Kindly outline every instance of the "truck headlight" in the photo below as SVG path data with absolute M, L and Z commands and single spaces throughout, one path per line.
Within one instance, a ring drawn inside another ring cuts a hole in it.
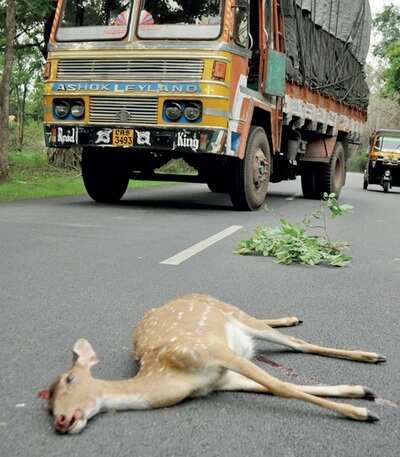
M 201 118 L 202 112 L 201 104 L 197 103 L 192 103 L 188 105 L 187 105 L 184 110 L 184 115 L 187 120 L 191 122 L 195 122 Z
M 63 119 L 67 117 L 70 113 L 71 109 L 71 107 L 68 101 L 64 100 L 55 100 L 54 103 L 54 113 L 55 117 L 59 119 Z
M 182 117 L 183 113 L 183 109 L 181 105 L 179 103 L 175 102 L 167 102 L 165 108 L 165 115 L 167 119 L 173 122 L 177 121 Z
M 85 112 L 85 109 L 84 102 L 80 100 L 77 100 L 72 103 L 71 109 L 71 113 L 74 118 L 78 119 L 82 118 Z

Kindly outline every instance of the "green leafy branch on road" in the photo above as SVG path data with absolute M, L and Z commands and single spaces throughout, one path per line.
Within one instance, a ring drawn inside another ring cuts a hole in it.
M 257 228 L 254 237 L 241 242 L 236 253 L 242 255 L 256 255 L 275 258 L 278 263 L 288 265 L 294 263 L 309 265 L 317 265 L 323 263 L 337 267 L 344 267 L 351 261 L 351 257 L 345 254 L 344 250 L 350 245 L 346 242 L 331 240 L 328 231 L 328 221 L 344 215 L 354 208 L 350 205 L 345 204 L 339 205 L 335 194 L 325 194 L 319 209 L 310 215 L 306 215 L 302 222 L 291 222 L 284 218 L 280 217 L 280 226 L 273 228 L 261 226 Z

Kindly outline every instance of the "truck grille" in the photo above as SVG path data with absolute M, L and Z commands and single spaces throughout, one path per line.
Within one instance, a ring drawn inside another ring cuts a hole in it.
M 113 124 L 139 124 L 153 125 L 157 124 L 158 114 L 158 97 L 137 97 L 133 98 L 129 97 L 100 97 L 91 97 L 90 106 L 90 122 Z
M 69 80 L 73 79 L 86 80 L 94 80 L 98 79 L 102 80 L 145 81 L 197 81 L 202 79 L 204 64 L 202 60 L 198 59 L 130 59 L 131 60 L 113 59 L 90 60 L 82 59 L 59 60 L 57 75 L 57 80 Z

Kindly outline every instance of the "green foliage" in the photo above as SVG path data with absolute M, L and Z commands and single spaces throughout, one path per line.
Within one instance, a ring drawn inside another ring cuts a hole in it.
M 368 162 L 368 154 L 366 150 L 362 148 L 362 150 L 353 155 L 350 161 L 349 168 L 350 171 L 355 172 L 364 172 Z
M 383 59 L 386 58 L 388 51 L 393 44 L 400 41 L 400 8 L 393 4 L 386 5 L 382 13 L 376 15 L 374 19 L 374 26 L 379 32 L 381 36 L 379 43 L 375 46 L 373 51 L 375 56 Z
M 257 255 L 275 258 L 277 263 L 289 265 L 295 263 L 314 266 L 322 263 L 337 267 L 344 267 L 351 261 L 351 257 L 345 254 L 344 249 L 348 248 L 348 243 L 331 240 L 327 232 L 328 218 L 334 219 L 351 211 L 354 207 L 344 204 L 340 205 L 337 200 L 335 194 L 325 194 L 319 209 L 311 214 L 306 216 L 302 222 L 291 222 L 284 218 L 280 218 L 280 226 L 274 228 L 266 227 L 258 227 L 254 236 L 248 240 L 242 241 L 236 253 L 242 255 Z M 311 232 L 316 230 L 320 232 L 316 234 Z M 313 225 L 317 223 L 322 225 Z
M 384 8 L 383 12 L 377 15 L 374 21 L 374 25 L 379 32 L 381 36 L 380 42 L 374 47 L 374 54 L 381 59 L 387 64 L 387 69 L 382 73 L 383 89 L 382 94 L 387 97 L 396 96 L 400 96 L 400 7 L 390 4 Z
M 387 59 L 389 62 L 389 66 L 387 70 L 383 72 L 384 86 L 384 94 L 388 97 L 396 94 L 400 96 L 400 40 L 397 42 L 392 44 L 388 50 L 387 55 Z M 399 27 L 400 29 L 400 22 Z

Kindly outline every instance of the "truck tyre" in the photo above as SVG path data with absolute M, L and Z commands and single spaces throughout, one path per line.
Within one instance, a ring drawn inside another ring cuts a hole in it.
M 207 183 L 209 190 L 215 193 L 228 193 L 229 191 L 229 187 L 226 181 L 224 180 L 219 181 L 215 180 L 209 180 Z
M 318 179 L 319 183 L 318 188 L 321 199 L 324 193 L 330 194 L 335 193 L 338 199 L 345 181 L 346 168 L 344 148 L 342 142 L 337 142 L 336 146 L 329 163 L 325 164 L 321 164 L 321 172 Z
M 124 168 L 119 157 L 115 156 L 113 151 L 96 148 L 84 148 L 82 154 L 82 174 L 84 185 L 89 196 L 95 201 L 101 203 L 116 203 L 121 200 L 127 189 L 129 181 L 128 173 Z
M 389 192 L 390 184 L 388 181 L 384 181 L 383 186 L 384 193 L 388 193 Z
M 309 199 L 319 199 L 319 194 L 317 184 L 318 168 L 318 164 L 312 163 L 303 163 L 302 169 L 301 180 L 302 190 L 304 198 Z
M 338 199 L 345 181 L 346 169 L 344 149 L 341 142 L 337 142 L 336 146 L 329 163 L 304 163 L 301 179 L 304 198 L 315 199 L 322 199 L 325 192 L 326 193 L 330 194 L 335 193 Z
M 241 211 L 251 211 L 256 210 L 262 206 L 266 198 L 270 179 L 271 161 L 271 157 L 269 143 L 266 135 L 264 129 L 260 127 L 252 126 L 248 138 L 245 157 L 243 160 L 237 160 L 233 167 L 232 182 L 231 184 L 230 195 L 234 208 Z

